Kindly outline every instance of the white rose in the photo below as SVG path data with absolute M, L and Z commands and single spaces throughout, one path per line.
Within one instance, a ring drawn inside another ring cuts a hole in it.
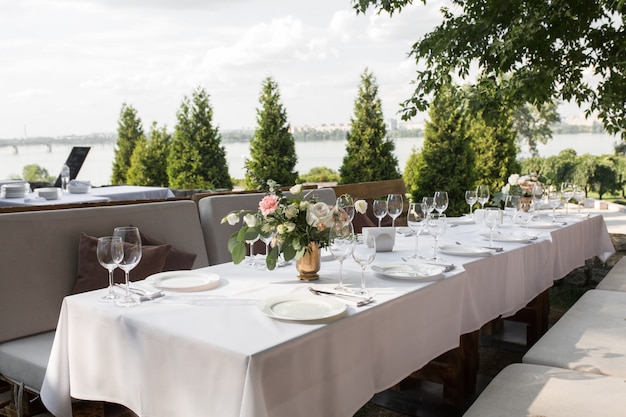
M 277 226 L 277 233 L 280 234 L 284 234 L 286 231 L 287 230 L 285 225 L 283 224 L 281 224 Z
M 302 185 L 300 184 L 296 184 L 290 188 L 290 192 L 295 195 L 298 195 L 302 193 Z
M 257 218 L 255 214 L 247 213 L 244 217 L 244 221 L 248 227 L 255 227 L 256 225 Z
M 289 233 L 296 229 L 296 224 L 292 222 L 289 222 L 285 223 L 286 231 Z
M 357 200 L 354 204 L 355 209 L 358 213 L 362 214 L 366 213 L 367 208 L 368 204 L 365 200 Z
M 332 216 L 332 213 L 329 206 L 323 202 L 318 202 L 314 204 L 309 206 L 306 213 L 306 217 L 307 223 L 311 226 L 316 227 L 319 223 L 325 224 L 328 218 Z
M 508 180 L 508 184 L 513 185 L 517 185 L 519 180 L 519 174 L 513 174 L 509 176 Z
M 290 204 L 285 210 L 285 217 L 288 219 L 292 219 L 296 217 L 297 217 L 298 213 L 299 213 L 298 206 L 295 204 Z
M 308 201 L 301 201 L 299 204 L 299 210 L 302 211 L 306 211 L 310 205 Z
M 222 222 L 223 224 L 226 220 L 231 226 L 237 224 L 239 221 L 239 216 L 235 213 L 229 213 L 223 220 L 222 218 Z

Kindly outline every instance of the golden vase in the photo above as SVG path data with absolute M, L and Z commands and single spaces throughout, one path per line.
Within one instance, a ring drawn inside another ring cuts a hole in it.
M 306 281 L 310 281 L 319 279 L 318 273 L 321 266 L 321 256 L 319 247 L 316 242 L 311 242 L 306 249 L 304 254 L 301 258 L 296 260 L 296 268 L 298 272 L 298 279 Z

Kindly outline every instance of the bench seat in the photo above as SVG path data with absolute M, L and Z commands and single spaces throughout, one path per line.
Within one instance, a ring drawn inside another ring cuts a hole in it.
M 38 391 L 42 384 L 46 370 L 55 334 L 55 330 L 25 337 L 0 344 L 0 363 L 4 364 L 2 368 L 3 376 L 15 382 L 23 383 L 26 388 L 33 391 Z
M 523 358 L 524 363 L 536 364 L 599 374 L 617 376 L 626 379 L 626 293 L 617 291 L 591 290 L 585 293 L 537 343 L 530 348 Z
M 626 257 L 622 257 L 613 267 L 604 278 L 600 281 L 596 287 L 596 289 L 601 290 L 619 291 L 626 292 Z
M 626 382 L 623 378 L 604 376 L 545 366 L 524 364 L 511 364 L 500 372 L 465 413 L 463 417 L 532 417 L 587 417 L 592 416 L 615 417 L 623 417 L 626 411 L 623 400 L 626 396 Z

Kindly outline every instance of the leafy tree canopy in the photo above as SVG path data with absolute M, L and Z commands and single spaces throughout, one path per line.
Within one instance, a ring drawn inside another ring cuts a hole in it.
M 442 7 L 443 23 L 414 43 L 410 53 L 418 63 L 415 92 L 403 104 L 403 118 L 407 119 L 428 108 L 428 98 L 453 77 L 469 80 L 474 69 L 497 85 L 499 95 L 509 103 L 511 108 L 527 103 L 538 106 L 556 99 L 575 102 L 579 105 L 587 104 L 587 115 L 596 112 L 608 132 L 614 134 L 621 133 L 622 139 L 626 139 L 626 35 L 624 27 L 626 8 L 623 0 L 450 0 Z M 361 14 L 371 8 L 391 14 L 399 12 L 414 0 L 352 0 L 353 8 Z M 473 92 L 480 104 L 481 85 L 478 81 Z M 591 80 L 586 77 L 587 72 L 594 76 Z
M 166 130 L 166 127 L 159 128 L 155 121 L 151 127 L 149 139 L 141 138 L 136 145 L 131 158 L 131 165 L 127 174 L 127 182 L 132 185 L 155 186 L 167 187 L 169 183 L 167 173 L 167 160 L 170 137 Z

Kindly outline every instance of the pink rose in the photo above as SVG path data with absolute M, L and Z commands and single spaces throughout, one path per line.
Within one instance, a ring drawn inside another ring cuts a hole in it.
M 278 207 L 279 203 L 279 198 L 275 195 L 268 195 L 263 198 L 259 204 L 259 207 L 263 215 L 266 216 L 271 214 L 275 212 Z

